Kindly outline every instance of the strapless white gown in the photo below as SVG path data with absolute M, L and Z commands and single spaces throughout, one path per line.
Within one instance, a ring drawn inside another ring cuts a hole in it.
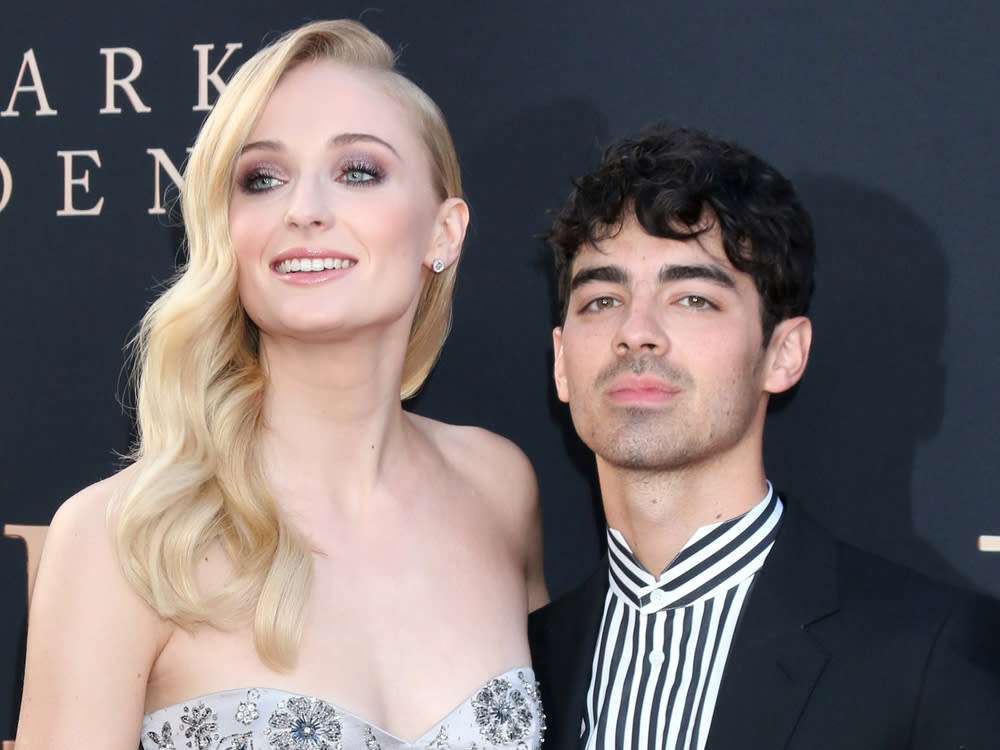
M 490 680 L 414 742 L 407 742 L 347 711 L 318 698 L 261 687 L 230 690 L 199 697 L 144 715 L 141 740 L 143 750 L 348 750 L 539 750 L 544 728 L 544 716 L 533 670 L 523 667 L 514 669 Z

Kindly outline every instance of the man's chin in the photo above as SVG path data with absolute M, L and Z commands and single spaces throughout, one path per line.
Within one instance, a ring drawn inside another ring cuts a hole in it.
M 620 442 L 591 447 L 603 463 L 620 470 L 655 472 L 677 470 L 691 464 L 698 457 L 689 451 L 668 448 L 662 439 L 657 440 Z

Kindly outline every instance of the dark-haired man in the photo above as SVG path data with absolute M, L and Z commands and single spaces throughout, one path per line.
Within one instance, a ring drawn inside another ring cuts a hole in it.
M 548 716 L 548 746 L 554 750 L 733 748 L 983 748 L 1000 746 L 1000 623 L 986 618 L 987 603 L 955 594 L 914 574 L 838 542 L 772 489 L 762 464 L 762 438 L 769 396 L 793 388 L 805 371 L 813 331 L 806 315 L 813 286 L 814 241 L 811 221 L 787 179 L 741 147 L 693 131 L 656 128 L 611 146 L 596 171 L 580 179 L 546 238 L 555 252 L 562 321 L 553 333 L 558 397 L 568 403 L 576 430 L 595 455 L 608 528 L 608 558 L 582 587 L 533 615 L 530 625 L 534 661 Z

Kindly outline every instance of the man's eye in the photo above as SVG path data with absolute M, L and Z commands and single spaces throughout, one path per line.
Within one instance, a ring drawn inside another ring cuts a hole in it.
M 590 301 L 585 308 L 585 311 L 592 311 L 597 312 L 613 308 L 619 306 L 621 303 L 613 297 L 602 296 Z
M 689 308 L 699 310 L 713 308 L 715 307 L 709 300 L 699 295 L 687 295 L 681 299 L 681 304 Z

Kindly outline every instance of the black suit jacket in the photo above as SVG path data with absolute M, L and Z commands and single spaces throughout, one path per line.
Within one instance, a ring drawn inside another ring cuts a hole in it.
M 792 505 L 786 502 L 781 529 L 744 608 L 725 669 L 708 739 L 709 750 L 791 748 L 798 750 L 901 748 L 1000 748 L 1000 602 L 961 593 L 933 583 L 915 573 L 837 541 Z M 607 560 L 576 590 L 531 615 L 529 626 L 533 660 L 547 716 L 546 750 L 577 750 L 594 649 L 608 585 Z

